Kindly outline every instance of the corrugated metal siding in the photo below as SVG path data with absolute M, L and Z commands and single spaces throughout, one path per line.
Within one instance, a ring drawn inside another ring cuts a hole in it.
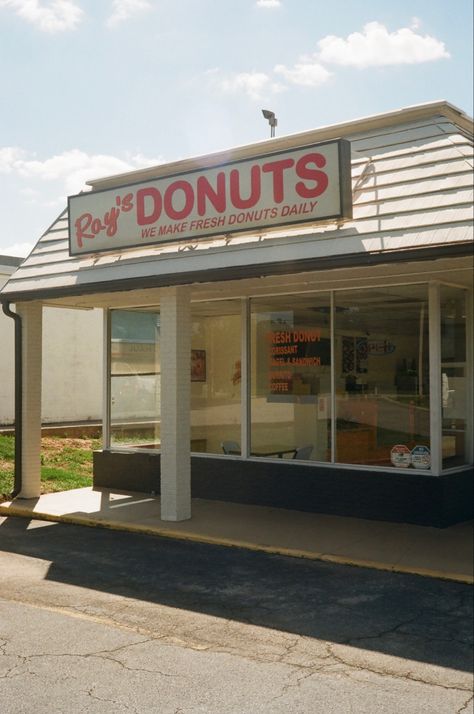
M 30 255 L 12 277 L 2 292 L 5 296 L 40 290 L 45 291 L 68 287 L 71 293 L 85 285 L 135 278 L 201 271 L 278 261 L 294 261 L 311 257 L 358 253 L 362 256 L 373 251 L 393 250 L 472 241 L 472 183 L 473 143 L 458 126 L 441 114 L 429 118 L 351 135 L 345 134 L 352 146 L 354 207 L 353 220 L 337 226 L 333 223 L 321 226 L 306 225 L 279 233 L 248 235 L 237 234 L 231 238 L 219 237 L 208 240 L 184 241 L 100 255 L 69 257 L 67 211 L 63 212 L 43 235 Z

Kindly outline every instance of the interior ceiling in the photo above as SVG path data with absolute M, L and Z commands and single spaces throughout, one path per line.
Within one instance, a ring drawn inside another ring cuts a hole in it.
M 465 258 L 446 258 L 438 260 L 425 262 L 393 264 L 297 273 L 256 278 L 195 284 L 191 285 L 191 299 L 196 302 L 284 294 L 370 287 L 381 287 L 380 296 L 394 295 L 392 285 L 407 283 L 425 282 L 434 280 L 462 287 L 473 287 L 473 274 L 472 267 L 466 266 Z M 160 305 L 160 288 L 150 289 L 99 293 L 91 295 L 71 296 L 48 301 L 44 303 L 51 306 L 89 309 L 94 307 L 105 308 L 125 308 Z

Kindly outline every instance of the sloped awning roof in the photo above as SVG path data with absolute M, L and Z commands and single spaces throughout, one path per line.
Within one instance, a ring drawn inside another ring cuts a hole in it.
M 470 119 L 446 102 L 437 102 L 270 141 L 273 150 L 344 137 L 352 143 L 353 220 L 338 224 L 334 222 L 256 234 L 239 234 L 147 246 L 115 253 L 69 256 L 67 210 L 63 212 L 42 236 L 31 253 L 5 285 L 0 296 L 3 300 L 14 301 L 72 296 L 108 291 L 243 278 L 346 265 L 361 265 L 390 260 L 390 256 L 405 256 L 462 255 L 472 251 L 472 178 L 473 152 Z M 123 185 L 192 166 L 216 165 L 223 160 L 223 152 L 209 156 L 92 182 L 93 189 Z M 232 155 L 239 158 L 269 151 L 269 141 L 234 150 Z

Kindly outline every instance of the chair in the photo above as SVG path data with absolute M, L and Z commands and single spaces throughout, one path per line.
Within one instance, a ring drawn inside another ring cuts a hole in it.
M 227 440 L 222 442 L 221 444 L 224 454 L 228 454 L 239 455 L 241 454 L 241 449 L 239 443 L 231 440 Z
M 313 450 L 313 445 L 310 444 L 305 446 L 299 447 L 296 449 L 294 454 L 293 459 L 305 460 L 309 459 Z

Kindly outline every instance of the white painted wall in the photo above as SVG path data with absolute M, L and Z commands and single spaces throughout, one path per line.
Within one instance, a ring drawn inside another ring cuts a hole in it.
M 14 418 L 14 321 L 6 316 L 0 306 L 0 424 L 12 423 Z M 14 272 L 15 267 L 2 265 L 0 261 L 0 288 L 8 279 L 10 274 Z
M 43 311 L 43 365 L 42 422 L 86 420 L 102 420 L 102 345 L 103 315 L 102 310 L 72 310 L 46 307 Z
M 102 338 L 103 318 L 101 310 L 82 311 L 46 307 L 43 311 L 43 366 L 42 421 L 46 423 L 57 422 L 72 422 L 78 420 L 102 420 Z M 14 321 L 6 316 L 0 308 L 0 424 L 12 424 L 14 420 Z M 0 287 L 5 283 L 14 268 L 0 264 Z

